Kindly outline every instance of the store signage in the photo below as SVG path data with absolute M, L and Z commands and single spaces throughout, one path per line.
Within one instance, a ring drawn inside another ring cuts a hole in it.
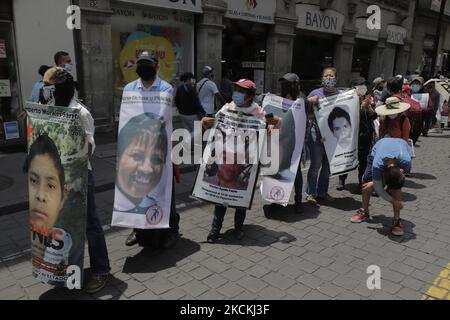
M 242 63 L 242 68 L 257 69 L 264 69 L 265 65 L 265 63 L 264 62 L 252 61 L 245 61 L 243 62 Z
M 407 35 L 407 30 L 403 27 L 396 25 L 388 25 L 387 28 L 387 33 L 388 37 L 387 42 L 393 44 L 404 45 L 404 41 Z
M 224 17 L 228 18 L 237 19 L 270 24 L 274 24 L 274 17 L 276 9 L 276 1 L 248 0 L 224 0 L 228 5 L 227 11 Z
M 342 35 L 342 31 L 344 23 L 345 17 L 344 15 L 336 11 L 331 9 L 321 10 L 319 6 L 314 5 L 302 4 L 296 4 L 296 13 L 298 17 L 298 21 L 297 28 L 302 29 L 315 31 L 325 33 L 333 34 Z
M 152 6 L 165 8 L 170 9 L 174 9 L 193 12 L 198 13 L 202 13 L 202 0 L 150 0 L 152 1 L 144 0 L 121 0 L 121 2 L 124 2 L 144 5 L 148 5 Z
M 11 97 L 10 80 L 6 79 L 0 79 L 0 97 Z
M 20 138 L 18 122 L 17 121 L 13 121 L 11 122 L 4 122 L 4 128 L 5 136 L 6 140 L 16 139 Z
M 356 38 L 375 41 L 378 41 L 379 39 L 380 30 L 379 29 L 375 29 L 371 30 L 367 27 L 367 18 L 363 17 L 364 18 L 357 18 L 356 21 L 356 25 L 358 32 L 356 36 Z

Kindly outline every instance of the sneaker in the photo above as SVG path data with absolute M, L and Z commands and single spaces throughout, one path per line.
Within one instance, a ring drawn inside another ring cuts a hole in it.
M 169 233 L 167 237 L 165 242 L 164 242 L 163 246 L 165 249 L 169 249 L 175 246 L 180 237 L 180 235 L 177 231 L 176 233 L 172 232 L 170 233 Z
M 304 210 L 303 209 L 303 205 L 300 203 L 296 203 L 294 206 L 294 212 L 297 214 L 302 214 Z
M 126 246 L 133 246 L 138 243 L 138 241 L 136 235 L 136 231 L 133 230 L 131 234 L 127 237 L 126 242 Z
M 94 275 L 96 274 L 92 275 L 85 289 L 86 293 L 92 294 L 98 292 L 104 288 L 108 280 L 109 276 L 109 274 L 105 275 Z
M 340 182 L 336 188 L 338 191 L 343 191 L 345 188 L 344 184 L 341 183 Z
M 318 196 L 318 199 L 325 202 L 334 202 L 336 199 L 327 193 L 328 194 L 326 194 L 323 196 Z
M 353 223 L 361 223 L 368 219 L 370 216 L 368 212 L 364 211 L 364 209 L 359 209 L 356 215 L 352 216 L 351 221 Z
M 235 228 L 234 231 L 234 235 L 235 239 L 240 240 L 242 240 L 244 237 L 244 233 L 242 229 L 243 228 Z
M 392 221 L 391 233 L 396 236 L 402 236 L 404 235 L 403 226 L 401 223 L 401 219 L 398 219 L 395 223 L 395 220 Z
M 309 205 L 313 205 L 316 206 L 317 205 L 317 201 L 315 197 L 316 196 L 310 195 L 309 194 L 306 198 L 307 203 L 311 204 Z
M 216 242 L 218 240 L 219 236 L 219 234 L 215 232 L 211 231 L 207 237 L 207 242 L 212 244 Z

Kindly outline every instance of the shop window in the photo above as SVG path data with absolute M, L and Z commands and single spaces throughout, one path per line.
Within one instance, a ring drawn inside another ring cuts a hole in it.
M 371 57 L 373 48 L 373 43 L 369 41 L 358 40 L 354 47 L 353 52 L 352 68 L 352 72 L 354 75 L 358 74 L 368 80 L 369 74 L 371 61 Z

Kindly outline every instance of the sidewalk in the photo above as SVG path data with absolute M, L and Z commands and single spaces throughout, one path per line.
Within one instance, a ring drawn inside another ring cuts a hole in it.
M 246 237 L 240 242 L 232 238 L 233 214 L 230 210 L 225 219 L 222 239 L 216 244 L 205 243 L 212 219 L 213 206 L 190 201 L 188 185 L 192 184 L 194 173 L 186 174 L 182 177 L 185 188 L 177 185 L 177 206 L 181 216 L 180 226 L 182 238 L 173 250 L 156 252 L 137 247 L 127 248 L 124 243 L 130 229 L 110 228 L 113 194 L 113 190 L 97 193 L 96 201 L 105 230 L 112 270 L 111 280 L 103 291 L 92 296 L 82 292 L 57 289 L 36 282 L 31 273 L 29 236 L 26 211 L 0 216 L 0 299 L 193 299 L 197 300 L 264 299 L 450 299 L 450 216 L 448 208 L 450 204 L 450 130 L 441 134 L 430 133 L 429 137 L 421 137 L 416 150 L 417 157 L 413 163 L 413 174 L 407 181 L 404 191 L 405 208 L 402 212 L 406 234 L 400 238 L 389 235 L 389 225 L 393 209 L 380 198 L 372 198 L 371 219 L 364 224 L 351 224 L 349 220 L 354 211 L 360 207 L 361 196 L 350 193 L 356 186 L 356 172 L 349 176 L 347 190 L 336 192 L 337 178 L 331 178 L 330 194 L 338 199 L 335 203 L 314 208 L 307 206 L 304 214 L 296 215 L 289 209 L 266 218 L 262 209 L 263 204 L 257 189 L 252 210 L 248 212 L 245 228 Z M 381 290 L 369 290 L 366 285 L 367 267 L 375 264 L 381 268 Z M 106 165 L 106 152 L 93 169 L 99 170 L 98 164 Z M 89 266 L 86 249 L 85 269 Z M 101 168 L 104 175 L 108 174 L 108 169 Z

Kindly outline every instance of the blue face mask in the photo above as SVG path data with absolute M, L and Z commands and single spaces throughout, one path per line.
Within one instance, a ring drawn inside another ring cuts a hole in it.
M 234 91 L 232 97 L 233 102 L 238 106 L 243 106 L 243 105 L 245 102 L 245 94 L 237 91 Z
M 323 79 L 322 82 L 323 87 L 328 88 L 326 89 L 331 89 L 336 87 L 337 81 L 336 79 Z
M 73 66 L 74 65 L 66 63 L 64 66 L 64 68 L 67 72 L 71 73 Z
M 411 84 L 411 92 L 416 93 L 417 93 L 421 90 L 421 86 L 417 84 L 413 84 L 412 86 Z

